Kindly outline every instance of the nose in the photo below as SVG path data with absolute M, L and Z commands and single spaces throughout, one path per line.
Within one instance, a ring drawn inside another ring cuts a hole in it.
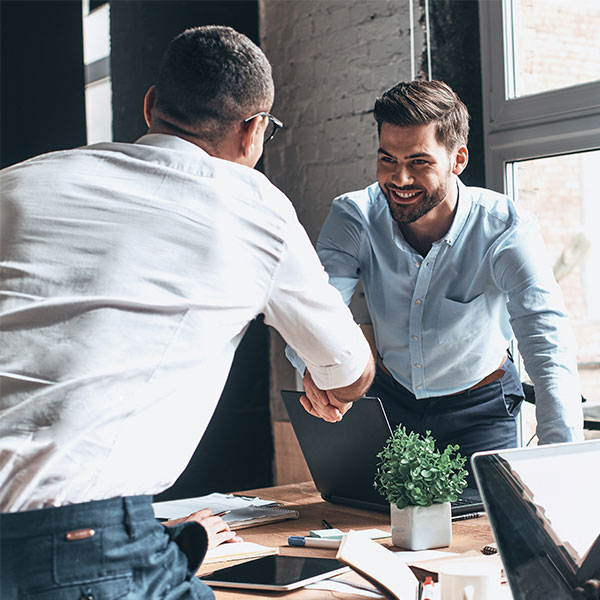
M 397 164 L 392 177 L 392 183 L 399 187 L 403 187 L 414 183 L 414 178 L 409 170 L 405 166 L 401 164 Z

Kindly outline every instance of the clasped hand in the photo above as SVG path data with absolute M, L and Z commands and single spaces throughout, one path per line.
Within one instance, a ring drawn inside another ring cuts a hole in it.
M 334 394 L 329 390 L 320 390 L 316 385 L 307 369 L 303 381 L 305 395 L 300 398 L 300 401 L 305 410 L 310 414 L 332 423 L 340 421 L 345 413 L 351 408 L 353 402 L 344 402 L 337 400 Z

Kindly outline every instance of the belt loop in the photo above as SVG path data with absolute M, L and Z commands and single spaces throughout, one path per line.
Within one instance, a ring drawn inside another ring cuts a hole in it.
M 134 515 L 130 497 L 123 497 L 124 526 L 130 538 L 136 539 L 136 531 Z

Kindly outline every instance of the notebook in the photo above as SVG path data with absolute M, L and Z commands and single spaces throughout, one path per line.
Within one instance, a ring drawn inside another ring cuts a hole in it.
M 278 554 L 280 548 L 276 547 L 268 547 L 252 542 L 244 541 L 233 543 L 224 543 L 214 548 L 208 550 L 202 562 L 203 565 L 240 560 L 245 559 L 256 558 L 267 555 Z
M 228 512 L 221 517 L 235 530 L 289 519 L 297 519 L 299 515 L 298 511 L 281 507 L 274 501 L 231 494 L 224 494 L 215 492 L 206 496 L 177 500 L 158 502 L 152 504 L 156 519 L 174 519 L 186 516 L 204 508 L 209 508 L 214 515 L 226 511 Z
M 479 453 L 472 456 L 473 468 L 514 599 L 542 600 L 572 600 L 575 589 L 589 579 L 600 579 L 600 512 L 599 508 L 600 488 L 600 440 L 590 440 L 586 442 L 548 445 L 528 448 Z
M 381 512 L 389 512 L 389 504 L 374 488 L 373 483 L 378 461 L 377 454 L 381 451 L 392 432 L 380 399 L 373 397 L 364 397 L 356 401 L 339 423 L 329 423 L 306 412 L 298 400 L 303 392 L 283 390 L 281 395 L 300 446 L 314 482 L 323 499 L 330 502 Z M 483 510 L 483 505 L 476 489 L 468 488 L 452 506 L 452 515 L 456 516 Z

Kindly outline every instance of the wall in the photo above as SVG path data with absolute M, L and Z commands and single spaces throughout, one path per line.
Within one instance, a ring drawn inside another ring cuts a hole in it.
M 429 31 L 431 62 L 431 77 L 448 83 L 456 92 L 467 107 L 470 115 L 469 158 L 468 167 L 460 178 L 466 185 L 485 186 L 483 131 L 481 69 L 478 0 L 429 0 Z M 427 57 L 422 55 L 422 65 L 426 63 Z
M 225 2 L 214 0 L 199 1 L 195 0 L 129 0 L 111 2 L 111 70 L 113 82 L 113 135 L 115 141 L 133 141 L 147 130 L 142 115 L 143 98 L 148 88 L 155 83 L 161 58 L 171 39 L 186 28 L 208 24 L 229 25 L 258 43 L 258 21 L 257 2 L 253 0 L 229 0 Z
M 0 149 L 0 169 L 41 153 L 83 145 L 86 141 L 84 102 L 84 78 L 81 4 L 76 2 L 36 1 L 0 2 L 0 59 L 0 102 L 1 110 L 0 129 L 2 133 Z

